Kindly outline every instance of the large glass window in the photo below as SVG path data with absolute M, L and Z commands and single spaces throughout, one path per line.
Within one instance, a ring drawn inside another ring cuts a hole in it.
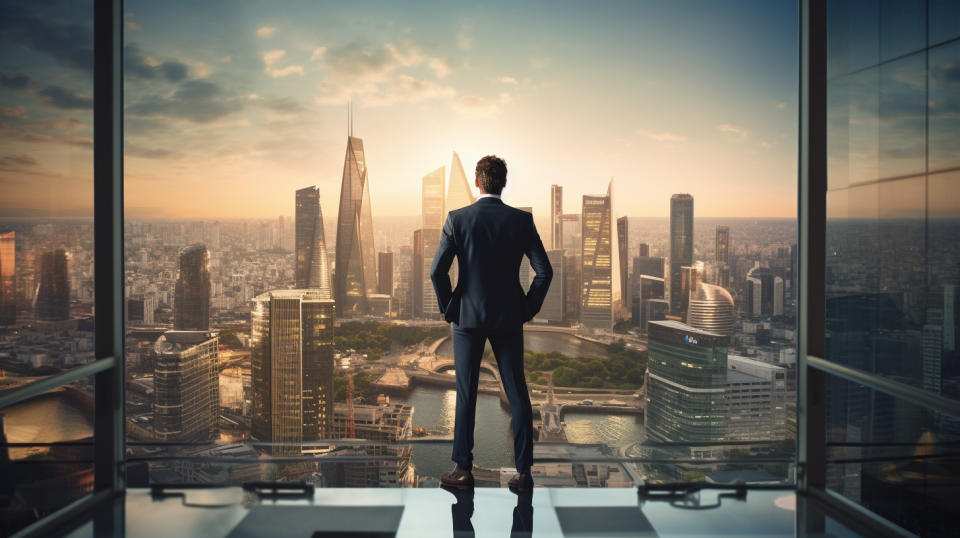
M 951 9 L 938 2 L 875 2 L 832 1 L 828 13 L 828 145 L 829 149 L 826 244 L 826 359 L 870 374 L 868 378 L 885 378 L 907 386 L 906 391 L 922 391 L 953 399 L 960 398 L 957 343 L 960 270 L 960 210 L 956 167 L 960 141 L 956 134 L 956 70 L 960 62 L 955 35 L 949 38 Z M 956 442 L 960 427 L 958 419 L 867 387 L 831 377 L 827 387 L 827 427 L 828 457 L 839 458 L 828 466 L 827 487 L 916 533 L 943 532 L 929 525 L 945 519 L 942 482 L 958 475 L 956 461 L 942 452 Z M 877 41 L 857 37 L 877 34 Z M 925 22 L 930 11 L 929 40 Z M 934 24 L 934 11 L 944 18 Z
M 94 361 L 93 150 L 93 2 L 53 1 L 0 3 L 0 140 L 0 396 L 8 396 L 25 387 Z M 93 491 L 93 377 L 80 380 L 0 409 L 0 534 L 9 535 Z
M 148 466 L 148 480 L 305 479 L 328 486 L 432 486 L 449 468 L 455 404 L 451 329 L 441 319 L 429 272 L 445 215 L 476 200 L 473 163 L 489 152 L 506 157 L 510 173 L 504 201 L 532 213 L 555 271 L 546 305 L 525 330 L 525 366 L 536 417 L 535 458 L 559 458 L 566 463 L 533 466 L 539 481 L 556 486 L 623 486 L 650 480 L 732 479 L 791 482 L 795 432 L 797 260 L 795 206 L 796 6 L 746 2 L 735 6 L 616 3 L 598 7 L 574 3 L 554 11 L 527 5 L 505 18 L 506 5 L 463 8 L 433 2 L 411 11 L 386 3 L 374 9 L 298 3 L 279 12 L 267 2 L 159 5 L 129 0 L 125 39 L 125 150 L 127 329 L 127 428 L 132 457 Z M 510 418 L 492 351 L 488 349 L 479 383 L 475 462 L 480 482 L 499 486 L 501 469 L 513 466 Z M 231 454 L 263 463 L 201 473 L 202 463 L 229 465 Z M 763 30 L 745 42 L 739 29 L 745 13 Z M 534 275 L 523 263 L 516 280 L 526 288 Z M 669 26 L 688 28 L 685 39 L 662 31 Z M 186 458 L 179 465 L 154 454 Z M 598 23 L 584 29 L 586 15 Z

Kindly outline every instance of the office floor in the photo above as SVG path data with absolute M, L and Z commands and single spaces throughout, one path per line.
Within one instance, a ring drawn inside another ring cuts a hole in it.
M 722 491 L 706 490 L 681 502 L 642 500 L 635 489 L 536 489 L 531 496 L 519 496 L 501 488 L 477 488 L 472 496 L 468 493 L 456 495 L 441 489 L 318 489 L 311 500 L 260 500 L 239 488 L 184 490 L 185 496 L 153 497 L 148 489 L 131 489 L 110 513 L 93 516 L 66 535 L 75 538 L 108 535 L 181 537 L 312 536 L 316 538 L 345 535 L 414 537 L 481 536 L 721 536 L 738 535 L 761 536 L 797 536 L 797 495 L 791 491 L 748 491 L 745 500 L 721 495 Z M 805 516 L 819 518 L 807 536 L 859 536 L 853 530 L 808 505 Z M 121 521 L 122 533 L 112 530 L 110 521 Z

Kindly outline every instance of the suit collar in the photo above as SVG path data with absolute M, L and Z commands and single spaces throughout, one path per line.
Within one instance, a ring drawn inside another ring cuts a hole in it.
M 489 196 L 485 197 L 479 198 L 473 203 L 481 204 L 479 203 L 487 203 L 504 204 L 500 198 Z

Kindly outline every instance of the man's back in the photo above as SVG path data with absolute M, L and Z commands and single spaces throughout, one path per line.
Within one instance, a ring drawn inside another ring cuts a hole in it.
M 516 329 L 534 316 L 541 306 L 552 275 L 552 271 L 530 213 L 511 207 L 494 197 L 483 197 L 473 204 L 450 213 L 441 236 L 441 243 L 431 271 L 441 308 L 447 321 L 455 322 L 460 327 L 499 330 Z M 519 268 L 524 255 L 528 256 L 537 275 L 528 295 L 519 281 Z M 449 290 L 449 280 L 443 278 L 453 256 L 458 258 L 458 282 L 456 290 Z

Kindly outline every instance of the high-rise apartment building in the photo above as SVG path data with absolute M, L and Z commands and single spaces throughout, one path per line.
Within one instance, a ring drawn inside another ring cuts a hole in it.
M 650 438 L 657 441 L 707 443 L 724 441 L 726 429 L 726 415 L 724 403 L 726 385 L 728 340 L 726 336 L 700 330 L 676 321 L 652 321 L 648 324 L 649 354 L 646 388 L 645 427 Z
M 603 196 L 584 195 L 582 203 L 582 292 L 580 321 L 587 327 L 605 329 L 613 328 L 613 297 L 612 206 L 609 185 L 607 194 Z
M 204 245 L 197 244 L 186 248 L 180 253 L 179 268 L 175 290 L 174 319 L 174 329 L 180 331 L 205 331 L 209 329 L 210 306 L 211 290 L 209 254 Z
M 70 285 L 68 273 L 68 261 L 66 252 L 63 248 L 43 253 L 40 258 L 39 280 L 36 297 L 36 319 L 44 321 L 59 321 L 69 319 L 70 315 Z
M 332 427 L 334 363 L 333 353 L 335 306 L 330 289 L 307 289 L 303 290 L 274 290 L 255 297 L 251 317 L 251 341 L 252 435 L 257 440 L 282 444 L 271 449 L 273 455 L 292 455 L 300 452 L 300 443 L 330 437 Z
M 620 286 L 620 298 L 622 306 L 626 308 L 630 306 L 629 267 L 630 263 L 629 249 L 628 218 L 624 216 L 617 219 L 618 254 Z
M 0 233 L 0 325 L 12 325 L 16 323 L 16 306 L 17 302 L 16 291 L 15 233 L 13 230 L 5 233 Z
M 172 330 L 164 333 L 154 344 L 154 427 L 156 438 L 162 441 L 211 442 L 219 438 L 219 376 L 220 370 L 217 333 L 189 330 Z
M 380 252 L 378 255 L 378 291 L 380 294 L 393 295 L 394 265 L 394 254 L 391 252 Z
M 327 264 L 319 258 L 325 254 L 326 245 L 322 211 L 319 196 L 319 189 L 314 186 L 296 190 L 295 210 L 295 287 L 300 289 L 325 287 L 329 289 L 330 283 L 321 280 L 329 278 L 329 274 L 321 269 Z
M 677 315 L 682 315 L 682 296 L 681 289 L 682 267 L 693 265 L 693 230 L 694 200 L 690 194 L 674 194 L 670 201 L 670 262 L 669 291 L 671 312 Z
M 363 314 L 367 312 L 367 294 L 377 292 L 376 264 L 369 182 L 362 139 L 348 135 L 348 140 L 343 170 L 337 228 L 334 281 L 334 296 L 338 315 Z
M 563 187 L 555 184 L 551 186 L 550 207 L 551 231 L 551 248 L 555 250 L 563 248 L 563 198 L 562 194 Z

